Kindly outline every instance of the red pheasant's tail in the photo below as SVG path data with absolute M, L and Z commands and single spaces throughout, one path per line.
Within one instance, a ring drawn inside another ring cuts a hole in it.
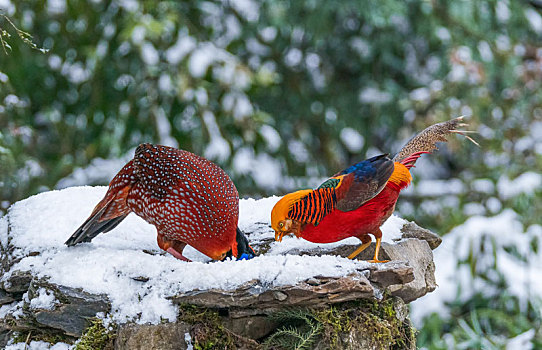
M 127 205 L 126 200 L 132 185 L 129 181 L 130 177 L 129 174 L 133 169 L 132 162 L 129 162 L 115 177 L 111 182 L 105 197 L 98 203 L 89 217 L 70 237 L 64 244 L 71 246 L 84 242 L 89 242 L 100 233 L 110 231 L 114 228 L 130 213 L 130 209 Z

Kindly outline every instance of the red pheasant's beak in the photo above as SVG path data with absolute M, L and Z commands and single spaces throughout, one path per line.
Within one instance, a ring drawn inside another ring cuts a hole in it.
M 286 232 L 280 231 L 275 231 L 275 241 L 281 242 L 283 237 L 285 233 Z

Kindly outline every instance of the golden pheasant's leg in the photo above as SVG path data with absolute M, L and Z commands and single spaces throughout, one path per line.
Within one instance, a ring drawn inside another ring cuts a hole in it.
M 159 233 L 157 236 L 157 241 L 160 248 L 166 251 L 172 255 L 176 258 L 185 261 L 190 262 L 190 260 L 182 255 L 183 250 L 186 245 L 186 243 L 179 241 L 173 240 L 169 240 Z
M 372 260 L 368 260 L 368 262 L 375 263 L 382 263 L 389 262 L 389 260 L 379 260 L 378 257 L 381 244 L 382 231 L 379 229 L 377 231 L 373 233 L 376 239 L 376 245 L 374 257 Z
M 371 244 L 371 240 L 370 236 L 366 235 L 365 235 L 360 238 L 361 237 L 357 237 L 362 241 L 362 244 L 353 252 L 348 256 L 348 259 L 353 259 L 357 256 Z

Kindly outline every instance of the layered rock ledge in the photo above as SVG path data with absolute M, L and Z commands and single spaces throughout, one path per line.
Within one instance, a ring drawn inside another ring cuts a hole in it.
M 92 348 L 139 349 L 188 349 L 196 345 L 200 348 L 288 348 L 300 340 L 284 331 L 286 326 L 292 327 L 315 348 L 385 349 L 416 348 L 406 304 L 436 289 L 432 252 L 440 243 L 440 237 L 414 224 L 393 216 L 384 226 L 384 238 L 380 258 L 391 261 L 382 265 L 344 259 L 358 245 L 355 238 L 328 245 L 317 245 L 291 238 L 281 244 L 274 242 L 267 215 L 278 198 L 241 201 L 240 225 L 260 256 L 249 261 L 206 262 L 197 252 L 191 252 L 192 263 L 181 262 L 161 253 L 155 245 L 155 230 L 133 215 L 113 231 L 79 247 L 67 248 L 61 243 L 90 211 L 105 189 L 85 187 L 45 193 L 15 204 L 0 222 L 1 263 L 0 302 L 0 347 L 16 340 L 38 340 L 71 343 L 77 340 L 90 343 Z M 370 260 L 374 251 L 374 243 L 357 258 Z

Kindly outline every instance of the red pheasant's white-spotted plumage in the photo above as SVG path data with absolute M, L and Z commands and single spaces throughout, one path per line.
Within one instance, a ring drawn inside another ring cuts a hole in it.
M 182 258 L 182 249 L 186 243 L 214 259 L 220 259 L 231 249 L 235 242 L 239 208 L 239 200 L 238 193 L 232 181 L 222 169 L 210 161 L 189 152 L 169 147 L 146 144 L 142 144 L 137 148 L 134 159 L 127 163 L 113 179 L 103 200 L 98 204 L 89 218 L 65 243 L 71 245 L 90 240 L 101 232 L 107 232 L 117 225 L 128 213 L 133 212 L 155 226 L 158 232 L 158 242 L 161 248 L 170 252 L 177 257 Z

